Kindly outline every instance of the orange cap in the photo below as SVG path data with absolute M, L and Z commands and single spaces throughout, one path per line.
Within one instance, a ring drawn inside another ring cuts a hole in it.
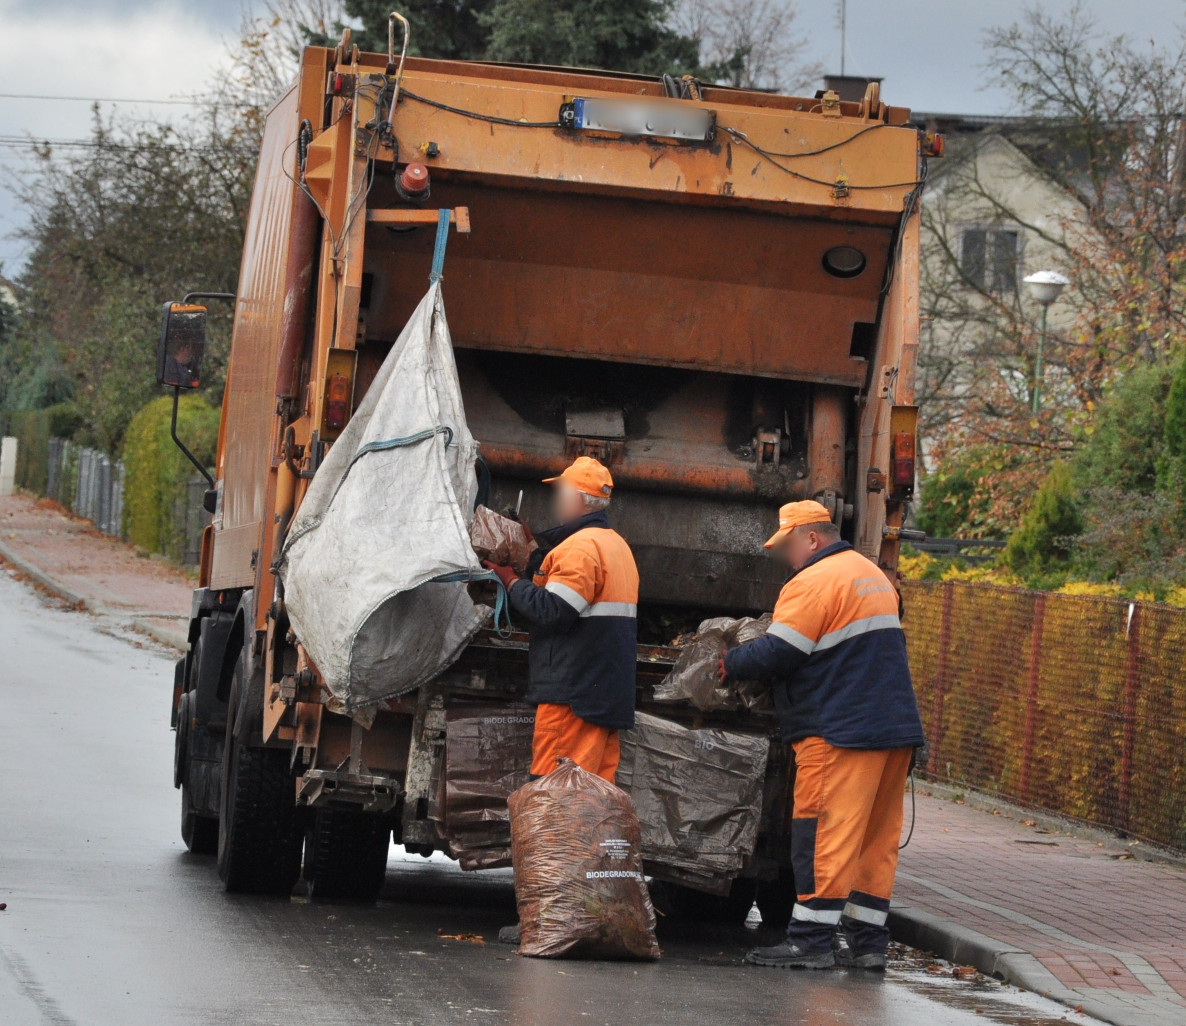
M 606 498 L 612 496 L 613 482 L 609 470 L 596 460 L 587 456 L 580 456 L 557 477 L 544 479 L 544 483 L 565 482 L 582 492 L 595 497 Z
M 804 500 L 785 504 L 779 509 L 779 529 L 765 543 L 764 548 L 770 549 L 794 529 L 800 526 L 827 522 L 831 522 L 832 517 L 826 507 L 814 500 Z

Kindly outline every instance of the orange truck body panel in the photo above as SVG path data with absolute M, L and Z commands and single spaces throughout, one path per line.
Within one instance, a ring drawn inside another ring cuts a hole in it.
M 475 432 L 495 473 L 528 482 L 558 470 L 586 441 L 556 436 L 491 386 L 488 361 L 499 357 L 591 361 L 687 372 L 678 397 L 651 410 L 647 439 L 614 442 L 612 466 L 624 492 L 694 495 L 721 502 L 763 502 L 835 491 L 851 509 L 849 534 L 865 553 L 892 565 L 897 543 L 883 538 L 887 495 L 864 488 L 867 470 L 888 470 L 890 408 L 911 403 L 918 324 L 918 212 L 910 207 L 921 168 L 918 136 L 901 108 L 843 103 L 829 114 L 818 101 L 706 87 L 699 101 L 663 100 L 660 82 L 626 76 L 408 59 L 390 137 L 375 134 L 386 57 L 310 48 L 299 81 L 269 112 L 245 244 L 218 459 L 220 500 L 204 584 L 214 589 L 250 587 L 271 595 L 270 565 L 277 527 L 304 492 L 304 480 L 290 481 L 280 508 L 276 498 L 288 431 L 294 465 L 309 467 L 314 446 L 324 443 L 326 387 L 334 352 L 359 349 L 355 404 L 383 353 L 371 341 L 393 339 L 424 291 L 435 231 L 384 222 L 401 203 L 391 183 L 390 162 L 423 161 L 432 176 L 431 207 L 468 207 L 474 233 L 450 245 L 445 294 Z M 802 403 L 806 442 L 798 472 L 785 462 L 774 476 L 720 443 L 731 416 L 718 396 L 740 378 L 801 383 L 818 390 Z M 560 105 L 576 96 L 690 105 L 715 112 L 714 140 L 696 144 L 503 124 L 465 116 L 445 107 L 523 123 L 555 121 Z M 821 254 L 840 244 L 861 250 L 868 262 L 861 274 L 845 279 L 826 272 Z M 306 179 L 312 199 L 296 187 L 298 134 L 304 121 L 310 128 Z M 327 82 L 335 72 L 345 75 L 343 95 L 327 95 Z M 264 630 L 267 602 L 258 602 L 257 629 Z M 890 501 L 889 520 L 900 519 L 900 505 Z M 367 158 L 382 170 L 369 180 Z

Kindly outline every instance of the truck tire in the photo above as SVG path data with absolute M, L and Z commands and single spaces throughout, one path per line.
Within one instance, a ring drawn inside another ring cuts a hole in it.
M 306 839 L 305 858 L 305 876 L 312 900 L 374 904 L 384 886 L 391 838 L 391 825 L 385 818 L 349 809 L 322 808 L 315 811 Z
M 780 867 L 778 879 L 760 881 L 757 888 L 756 902 L 764 925 L 784 929 L 789 923 L 797 896 L 793 873 L 789 867 Z
M 241 657 L 234 671 L 228 711 L 222 769 L 218 856 L 219 874 L 229 892 L 289 896 L 299 876 L 303 838 L 295 801 L 294 782 L 287 751 L 255 747 L 235 737 L 239 698 L 247 676 L 243 671 L 244 661 Z
M 212 855 L 217 853 L 219 827 L 217 817 L 210 814 L 208 798 L 213 797 L 217 800 L 217 774 L 219 770 L 216 753 L 204 750 L 198 754 L 207 758 L 195 758 L 193 731 L 191 694 L 182 694 L 178 705 L 175 744 L 175 763 L 174 772 L 175 786 L 180 787 L 181 821 L 181 836 L 188 850 L 194 854 Z M 206 743 L 204 749 L 213 747 Z

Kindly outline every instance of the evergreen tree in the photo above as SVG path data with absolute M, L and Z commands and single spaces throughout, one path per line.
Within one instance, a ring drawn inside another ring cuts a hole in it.
M 498 0 L 405 0 L 397 8 L 409 20 L 411 27 L 409 53 L 427 58 L 473 60 L 482 59 L 487 51 L 489 29 L 479 20 Z M 354 33 L 354 41 L 364 50 L 384 53 L 387 49 L 388 18 L 393 8 L 390 0 L 345 0 L 345 10 L 348 15 L 361 21 L 364 27 L 362 31 Z M 402 37 L 397 30 L 396 44 L 398 48 Z
M 593 68 L 650 74 L 693 72 L 698 66 L 699 40 L 683 35 L 668 26 L 675 0 L 578 0 L 562 5 L 550 0 L 408 0 L 400 10 L 411 22 L 410 53 L 431 58 L 482 60 Z M 355 41 L 362 49 L 385 52 L 390 4 L 371 0 L 345 0 L 345 12 L 363 23 L 363 31 L 355 33 Z
M 667 26 L 673 0 L 575 0 L 561 7 L 550 0 L 496 0 L 479 19 L 490 31 L 487 55 L 492 60 L 606 69 L 647 74 L 690 73 L 698 67 L 698 40 L 682 36 Z
M 1075 540 L 1083 531 L 1083 522 L 1076 500 L 1076 494 L 1069 469 L 1065 463 L 1057 463 L 1051 470 L 1022 519 L 1019 527 L 1010 538 L 1003 561 L 1018 575 L 1035 585 L 1048 584 L 1050 578 L 1070 568 Z

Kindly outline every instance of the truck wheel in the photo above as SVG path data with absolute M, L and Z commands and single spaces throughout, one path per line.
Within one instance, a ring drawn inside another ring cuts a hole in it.
M 180 787 L 181 805 L 181 836 L 188 850 L 195 854 L 208 855 L 217 854 L 218 836 L 218 818 L 210 815 L 204 804 L 195 800 L 195 795 L 207 794 L 210 790 L 209 781 L 210 775 L 217 772 L 218 766 L 209 760 L 194 760 L 192 749 L 192 709 L 191 694 L 182 694 L 178 707 L 178 717 L 175 739 L 175 763 L 174 772 L 175 786 Z M 197 788 L 192 787 L 191 778 L 196 778 Z
M 252 747 L 235 737 L 235 722 L 244 683 L 243 658 L 235 668 L 229 703 L 222 768 L 218 858 L 219 874 L 228 891 L 255 894 L 289 895 L 299 876 L 303 839 L 295 803 L 294 779 L 290 771 L 290 758 L 286 751 Z
M 315 811 L 312 824 L 306 839 L 305 874 L 313 900 L 352 902 L 374 904 L 384 885 L 391 838 L 391 824 L 382 817 L 347 809 L 322 808 Z
M 788 925 L 797 897 L 793 873 L 789 867 L 780 867 L 778 879 L 760 881 L 757 888 L 756 900 L 764 925 L 783 929 Z

